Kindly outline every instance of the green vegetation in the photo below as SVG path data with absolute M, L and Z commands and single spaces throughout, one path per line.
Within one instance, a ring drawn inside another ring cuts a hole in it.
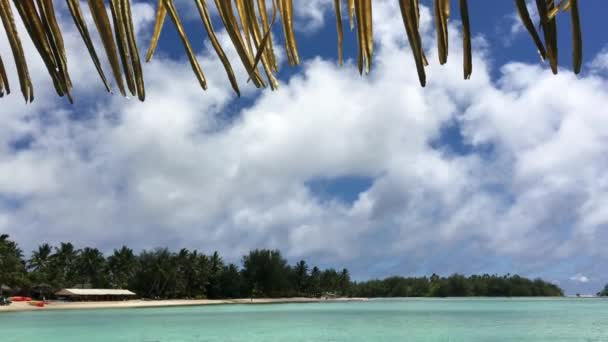
M 604 297 L 608 297 L 608 284 L 607 284 L 602 291 L 598 292 L 597 295 L 598 296 Z
M 532 280 L 515 275 L 500 276 L 496 275 L 475 275 L 468 277 L 456 274 L 446 278 L 435 275 L 429 277 L 414 278 L 392 277 L 381 280 L 373 280 L 352 285 L 351 294 L 358 297 L 465 297 L 469 296 L 490 297 L 518 297 L 541 296 L 563 296 L 563 291 L 557 286 L 539 279 Z
M 11 293 L 36 297 L 52 297 L 54 292 L 62 288 L 86 287 L 97 288 L 127 288 L 146 298 L 210 298 L 289 297 L 299 296 L 316 297 L 330 295 L 364 297 L 396 297 L 419 296 L 434 297 L 457 296 L 562 296 L 562 291 L 558 287 L 540 280 L 533 281 L 517 276 L 472 276 L 467 278 L 458 274 L 445 278 L 434 275 L 429 278 L 407 278 L 395 277 L 358 283 L 351 281 L 349 270 L 321 269 L 315 266 L 311 267 L 303 260 L 291 266 L 278 250 L 254 250 L 242 257 L 242 267 L 224 261 L 217 252 L 207 255 L 198 251 L 183 249 L 176 253 L 164 248 L 143 251 L 136 255 L 132 249 L 125 247 L 115 250 L 107 257 L 98 249 L 89 247 L 78 249 L 70 243 L 63 243 L 54 247 L 44 243 L 33 251 L 29 259 L 25 261 L 22 250 L 6 235 L 0 235 L 0 285 L 5 284 Z

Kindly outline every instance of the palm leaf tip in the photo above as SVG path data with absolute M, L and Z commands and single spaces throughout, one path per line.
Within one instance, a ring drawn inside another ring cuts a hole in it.
M 163 0 L 163 3 L 167 10 L 167 11 L 177 30 L 190 62 L 192 68 L 197 78 L 202 89 L 207 90 L 207 82 L 201 67 L 192 48 L 189 40 L 187 37 L 184 27 L 178 14 L 175 6 L 173 0 Z
M 2 59 L 0 55 L 0 97 L 4 97 L 5 91 L 8 96 L 10 93 L 10 87 L 4 64 Z
M 439 62 L 443 65 L 447 62 L 448 54 L 448 21 L 450 14 L 450 0 L 434 0 L 434 10 L 436 29 L 438 49 Z
M 26 103 L 34 101 L 34 93 L 22 44 L 18 34 L 15 21 L 9 1 L 10 0 L 0 0 L 0 15 L 11 49 L 18 73 L 21 91 Z
M 164 5 L 164 0 L 158 0 L 157 8 L 153 33 L 148 51 L 146 55 L 146 62 L 149 62 L 152 58 L 156 50 L 158 43 L 166 17 L 167 13 L 166 7 Z
M 96 51 L 92 41 L 90 35 L 84 16 L 81 9 L 79 0 L 67 0 L 68 8 L 75 24 L 87 49 L 97 71 L 105 87 L 107 92 L 111 92 L 111 88 L 102 68 Z
M 464 79 L 470 79 L 472 72 L 472 58 L 471 35 L 470 22 L 469 17 L 468 4 L 467 0 L 460 0 L 460 7 L 461 17 L 463 29 L 463 65 Z
M 103 0 L 88 0 L 89 8 L 98 31 L 112 70 L 113 75 L 122 96 L 126 96 L 126 92 L 122 76 L 120 69 L 120 65 L 118 53 L 116 49 L 116 44 L 113 37 L 111 24 L 105 8 Z
M 571 22 L 573 42 L 573 70 L 576 74 L 580 73 L 582 65 L 583 57 L 583 42 L 578 0 L 569 0 L 567 9 L 571 10 Z
M 547 55 L 553 73 L 557 75 L 558 69 L 558 59 L 557 36 L 557 30 L 556 17 L 551 18 L 549 14 L 555 7 L 554 0 L 536 0 L 537 7 L 540 19 L 540 22 L 544 37 Z
M 237 94 L 237 96 L 240 96 L 240 92 L 236 78 L 233 70 L 229 60 L 219 42 L 215 33 L 212 22 L 210 13 L 207 5 L 205 0 L 195 0 L 198 10 L 206 30 L 209 38 L 215 50 L 223 65 L 233 89 Z
M 546 50 L 543 44 L 532 20 L 529 12 L 527 7 L 526 0 L 515 0 L 515 2 L 519 16 L 522 21 L 522 23 L 532 38 L 537 48 L 542 60 L 546 60 L 547 56 Z
M 417 0 L 400 0 L 399 2 L 401 13 L 407 36 L 416 66 L 420 83 L 423 88 L 426 84 L 426 74 L 424 69 L 425 63 L 425 59 L 423 54 L 421 41 L 418 24 Z
M 336 19 L 336 24 L 338 43 L 338 63 L 339 65 L 343 65 L 343 30 L 341 10 L 341 0 L 334 0 L 334 4 Z

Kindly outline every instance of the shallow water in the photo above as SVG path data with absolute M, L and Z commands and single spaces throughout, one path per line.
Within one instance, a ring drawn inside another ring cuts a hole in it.
M 359 341 L 363 342 L 384 341 L 461 341 L 465 342 L 488 341 L 538 341 L 608 341 L 608 300 L 598 299 L 396 299 L 392 300 L 372 300 L 368 302 L 253 305 L 228 305 L 180 308 L 34 312 L 0 314 L 0 342 L 24 342 L 43 341 L 47 342 L 122 341 L 144 342 L 165 341 L 177 342 L 186 341 Z

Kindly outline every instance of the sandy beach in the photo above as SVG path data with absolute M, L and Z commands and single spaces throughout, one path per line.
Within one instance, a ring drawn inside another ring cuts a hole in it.
M 275 304 L 298 303 L 338 302 L 364 301 L 368 298 L 334 298 L 330 299 L 318 298 L 309 298 L 299 297 L 297 298 L 281 298 L 239 299 L 211 300 L 135 300 L 111 302 L 68 302 L 50 301 L 42 308 L 36 307 L 24 302 L 17 302 L 13 303 L 9 306 L 0 306 L 0 313 L 5 312 L 34 311 L 63 310 L 103 309 L 138 308 L 147 308 L 170 307 L 233 304 Z

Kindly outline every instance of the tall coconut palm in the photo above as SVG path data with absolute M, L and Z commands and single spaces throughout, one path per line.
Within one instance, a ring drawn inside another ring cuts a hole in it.
M 10 240 L 9 236 L 5 234 L 0 234 L 0 285 L 3 285 L 14 288 L 23 284 L 26 276 L 26 269 L 22 251 L 14 241 Z
M 59 247 L 55 247 L 54 253 L 51 258 L 49 270 L 51 281 L 56 288 L 62 288 L 74 286 L 73 278 L 76 273 L 75 264 L 79 251 L 75 249 L 74 244 L 62 242 Z
M 209 298 L 221 298 L 221 278 L 224 267 L 224 263 L 222 259 L 217 251 L 215 251 L 210 258 L 209 276 L 206 288 L 206 293 Z
M 120 249 L 114 251 L 112 255 L 108 257 L 107 264 L 110 281 L 110 285 L 115 288 L 125 289 L 129 287 L 129 283 L 132 281 L 136 271 L 137 263 L 137 258 L 133 252 L 133 250 L 125 246 Z
M 50 269 L 52 248 L 48 243 L 44 243 L 32 252 L 31 256 L 27 263 L 28 270 L 30 270 L 29 277 L 32 283 L 33 287 L 41 298 L 43 294 L 50 293 Z
M 104 271 L 106 268 L 106 260 L 103 254 L 99 249 L 95 248 L 85 247 L 80 253 L 77 258 L 75 263 L 76 277 L 80 284 L 86 286 L 91 286 L 94 288 L 98 288 L 105 287 L 107 282 Z
M 294 276 L 294 284 L 296 288 L 299 293 L 304 293 L 307 287 L 309 282 L 308 267 L 307 263 L 303 260 L 300 260 L 295 266 L 293 270 Z
M 272 31 L 279 20 L 288 61 L 292 66 L 300 63 L 297 40 L 294 29 L 294 0 L 213 0 L 217 13 L 253 84 L 257 87 L 278 88 L 276 75 L 278 68 Z M 16 64 L 22 94 L 27 102 L 34 100 L 34 89 L 30 78 L 20 35 L 16 28 L 15 16 L 20 18 L 44 63 L 58 95 L 72 100 L 69 67 L 61 31 L 58 25 L 53 0 L 13 0 L 16 16 L 8 0 L 0 0 L 0 15 Z M 129 93 L 143 101 L 145 97 L 144 78 L 134 30 L 131 0 L 109 0 L 111 19 L 106 12 L 106 0 L 87 0 L 88 7 L 98 32 L 116 84 L 122 96 Z M 561 12 L 569 12 L 571 16 L 573 60 L 573 71 L 579 73 L 582 65 L 582 35 L 578 0 L 534 0 L 541 22 L 533 23 L 525 0 L 514 0 L 515 6 L 541 57 L 548 60 L 553 72 L 558 73 L 556 16 Z M 358 44 L 358 68 L 360 73 L 371 71 L 374 51 L 373 0 L 334 0 L 338 46 L 338 58 L 340 65 L 343 59 L 342 44 L 344 34 L 343 21 L 348 20 L 351 31 L 356 32 Z M 462 24 L 463 50 L 463 75 L 466 80 L 472 76 L 471 20 L 467 0 L 433 0 L 433 13 L 435 22 L 439 63 L 446 63 L 449 55 L 448 22 L 457 2 Z M 176 28 L 198 82 L 203 89 L 208 88 L 204 73 L 197 60 L 173 0 L 158 0 L 155 24 L 146 60 L 153 58 L 167 15 Z M 411 47 L 421 85 L 426 85 L 425 68 L 429 63 L 425 55 L 420 30 L 420 0 L 394 0 L 395 11 L 401 14 L 406 35 Z M 240 94 L 233 69 L 216 36 L 208 0 L 194 0 L 207 34 L 235 92 Z M 67 0 L 69 11 L 105 87 L 110 92 L 109 83 L 102 68 L 81 8 L 79 0 Z M 5 68 L 0 56 L 0 97 L 11 92 Z
M 32 251 L 32 255 L 28 261 L 28 265 L 27 266 L 29 270 L 36 272 L 47 273 L 51 261 L 52 247 L 47 243 L 43 243 L 45 244 L 40 245 L 36 250 Z

